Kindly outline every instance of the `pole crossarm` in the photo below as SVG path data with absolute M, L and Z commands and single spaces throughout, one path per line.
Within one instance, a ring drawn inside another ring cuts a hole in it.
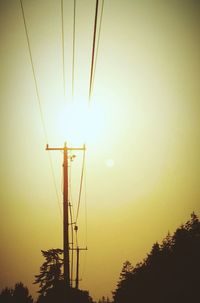
M 86 147 L 84 143 L 83 147 L 68 147 L 66 143 L 65 143 L 64 147 L 49 147 L 48 143 L 46 146 L 46 150 L 64 150 L 62 151 L 67 150 L 83 151 L 86 150 Z

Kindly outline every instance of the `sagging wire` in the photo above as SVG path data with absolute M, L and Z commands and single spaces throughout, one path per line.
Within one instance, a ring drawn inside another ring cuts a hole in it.
M 46 127 L 43 113 L 40 95 L 39 92 L 38 83 L 35 70 L 33 58 L 32 54 L 30 41 L 25 13 L 22 0 L 20 0 L 21 9 L 24 26 L 26 37 L 28 48 L 30 60 L 33 76 L 35 87 L 37 99 L 38 102 L 40 115 L 44 136 L 46 143 L 48 142 L 48 139 Z M 48 152 L 49 156 L 49 159 L 52 176 L 57 199 L 57 201 L 59 209 L 60 216 L 62 216 L 61 212 L 61 208 L 59 200 L 58 190 L 57 188 L 55 176 L 54 172 L 52 159 L 50 154 Z
M 80 186 L 78 198 L 78 203 L 76 215 L 75 220 L 75 224 L 77 224 L 78 217 L 80 208 L 81 197 L 83 184 L 84 173 L 85 165 L 85 150 L 84 148 L 83 153 L 82 167 L 81 174 Z

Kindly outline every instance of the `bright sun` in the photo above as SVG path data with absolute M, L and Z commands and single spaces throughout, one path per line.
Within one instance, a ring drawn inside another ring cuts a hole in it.
M 58 123 L 59 133 L 62 133 L 63 140 L 67 141 L 70 145 L 87 143 L 95 143 L 95 141 L 100 139 L 103 134 L 105 130 L 106 124 L 105 114 L 102 107 L 98 104 L 93 103 L 89 105 L 86 103 L 75 101 L 66 105 L 59 116 Z

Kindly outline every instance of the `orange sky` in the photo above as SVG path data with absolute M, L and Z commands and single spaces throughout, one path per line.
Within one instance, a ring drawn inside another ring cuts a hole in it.
M 87 146 L 86 181 L 80 215 L 80 243 L 86 246 L 85 207 L 85 200 L 87 200 L 87 243 L 89 250 L 81 255 L 81 288 L 88 289 L 95 300 L 103 295 L 111 297 L 111 291 L 115 288 L 123 262 L 128 259 L 134 264 L 143 259 L 155 241 L 161 241 L 168 231 L 173 232 L 177 226 L 186 221 L 193 210 L 200 215 L 199 159 L 200 149 L 200 99 L 200 35 L 199 2 L 194 0 L 172 1 L 105 0 L 102 28 L 94 85 L 93 104 L 98 108 L 94 112 Z M 36 288 L 32 283 L 42 261 L 40 250 L 62 247 L 62 219 L 59 212 L 58 202 L 62 208 L 62 153 L 51 152 L 59 198 L 57 199 L 52 178 L 48 152 L 45 151 L 45 140 L 40 117 L 19 1 L 0 0 L 0 137 L 1 141 L 0 158 L 1 251 L 1 270 L 0 287 L 11 286 L 18 281 L 23 281 L 34 295 Z M 70 131 L 68 120 L 71 97 L 72 25 L 72 1 L 64 1 L 66 76 L 66 98 L 63 98 L 60 1 L 52 0 L 23 0 L 28 26 L 33 57 L 47 132 L 49 146 L 63 145 L 64 141 L 84 143 L 78 132 L 84 122 L 79 118 Z M 77 2 L 75 70 L 75 104 L 87 104 L 95 1 L 86 0 Z M 76 206 L 81 159 L 81 155 L 77 153 L 77 157 L 72 166 L 72 195 Z

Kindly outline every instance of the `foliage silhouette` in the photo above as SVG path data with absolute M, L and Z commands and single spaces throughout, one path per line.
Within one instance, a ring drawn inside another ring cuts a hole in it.
M 152 247 L 152 249 L 144 260 L 131 269 L 131 265 L 128 261 L 124 263 L 120 278 L 115 291 L 113 293 L 113 297 L 114 303 L 120 303 L 124 302 L 129 303 L 137 302 L 160 303 L 174 303 L 199 302 L 199 293 L 200 255 L 200 223 L 198 217 L 192 212 L 191 219 L 177 229 L 172 237 L 168 232 L 168 234 L 161 244 L 155 243 Z
M 92 299 L 87 291 L 84 291 L 73 288 L 67 288 L 64 282 L 62 271 L 63 261 L 63 250 L 59 249 L 51 249 L 46 251 L 42 251 L 45 261 L 40 268 L 40 274 L 35 276 L 35 280 L 34 284 L 39 284 L 39 289 L 40 287 L 39 294 L 40 294 L 38 298 L 37 303 L 79 303 L 93 303 Z
M 110 299 L 108 297 L 106 298 L 103 296 L 99 301 L 98 299 L 98 303 L 111 303 Z
M 63 278 L 63 276 L 61 272 L 61 269 L 63 264 L 63 260 L 62 256 L 63 254 L 63 250 L 59 249 L 50 249 L 46 251 L 41 251 L 43 256 L 45 259 L 45 261 L 40 268 L 40 274 L 35 276 L 35 280 L 34 284 L 39 284 L 39 289 L 40 287 L 39 293 L 40 293 L 42 297 L 46 295 L 49 290 L 54 287 L 56 287 Z
M 13 289 L 7 287 L 3 289 L 0 295 L 0 302 L 3 303 L 8 303 L 13 302 Z
M 53 302 L 62 303 L 88 303 L 93 303 L 93 302 L 87 291 L 84 291 L 73 288 L 67 288 L 63 281 L 60 281 L 57 285 L 51 288 L 44 296 L 40 295 L 38 299 L 37 303 L 55 303 Z
M 16 283 L 14 289 L 10 288 L 7 288 L 3 289 L 0 295 L 0 302 L 3 303 L 33 303 L 33 299 L 32 298 L 29 294 L 28 288 L 23 285 L 23 283 L 19 282 L 21 283 Z

